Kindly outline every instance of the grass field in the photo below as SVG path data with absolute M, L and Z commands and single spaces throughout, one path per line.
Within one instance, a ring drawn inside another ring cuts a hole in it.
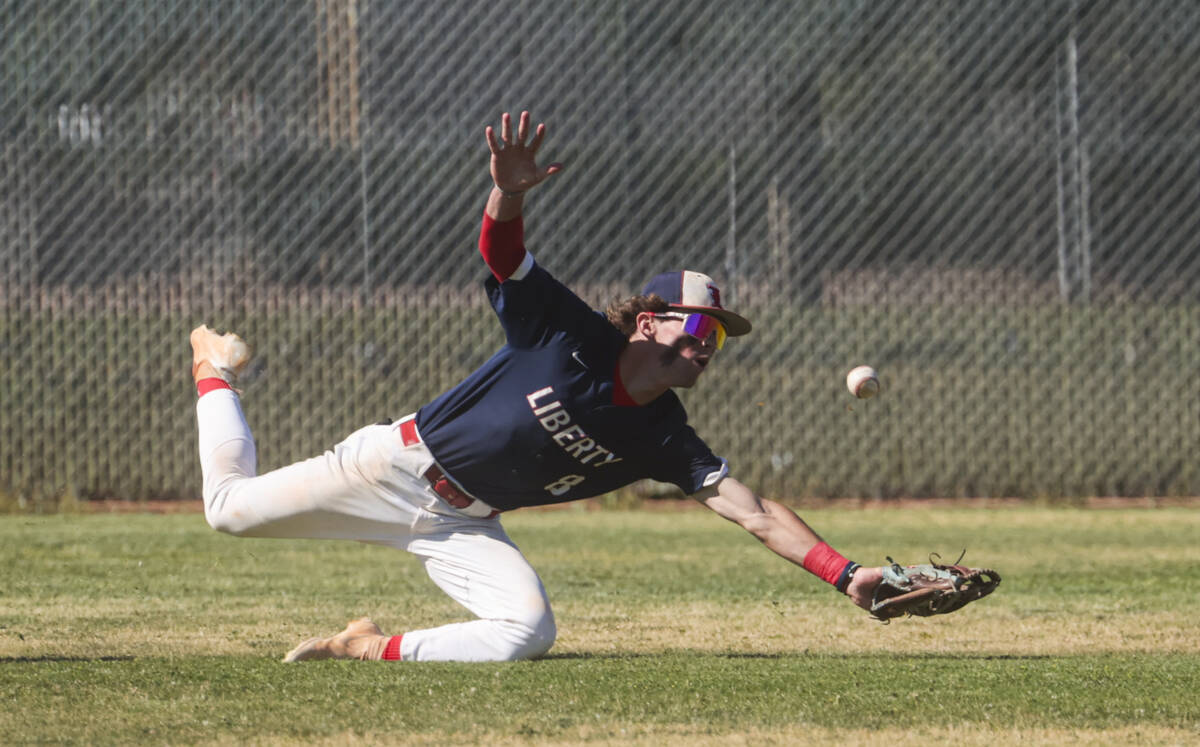
M 1193 509 L 963 508 L 880 510 L 819 509 L 802 512 L 837 548 L 862 561 L 882 562 L 884 553 L 915 563 L 933 551 L 996 567 L 1005 578 L 996 594 L 952 616 L 878 624 L 807 574 L 772 555 L 739 529 L 702 510 L 517 512 L 504 523 L 544 578 L 557 613 L 560 637 L 547 659 L 485 665 L 334 662 L 283 665 L 280 656 L 303 637 L 337 630 L 352 616 L 370 613 L 389 633 L 463 618 L 463 613 L 432 586 L 414 559 L 385 549 L 349 543 L 235 539 L 209 531 L 200 515 L 0 516 L 0 743 L 371 743 L 920 744 L 933 740 L 963 744 L 1200 744 L 1200 513 Z

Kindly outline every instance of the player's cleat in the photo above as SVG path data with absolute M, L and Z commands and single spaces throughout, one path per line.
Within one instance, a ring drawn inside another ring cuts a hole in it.
M 364 617 L 350 622 L 344 631 L 327 638 L 311 638 L 298 645 L 284 657 L 283 662 L 296 662 L 312 660 L 339 659 L 380 660 L 390 638 L 369 618 Z
M 220 378 L 231 385 L 253 356 L 253 349 L 234 333 L 219 335 L 205 324 L 193 329 L 190 335 L 190 341 L 193 351 L 192 373 L 196 381 L 206 378 Z

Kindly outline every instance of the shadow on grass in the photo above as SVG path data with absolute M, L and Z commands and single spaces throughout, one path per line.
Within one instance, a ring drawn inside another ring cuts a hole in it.
M 851 660 L 868 659 L 874 661 L 912 661 L 916 660 L 933 661 L 977 660 L 986 661 L 1029 661 L 1062 658 L 1047 654 L 1019 655 L 1015 654 L 947 653 L 897 654 L 893 655 L 873 653 L 854 654 L 842 653 L 723 653 L 699 651 L 671 651 L 654 653 L 634 652 L 623 653 L 619 652 L 589 653 L 584 652 L 554 653 L 539 657 L 533 661 L 609 661 L 659 659 L 677 657 L 700 659 L 755 660 L 783 660 L 796 659 Z M 63 662 L 103 662 L 132 661 L 139 658 L 131 655 L 115 655 L 91 657 L 47 654 L 42 656 L 16 657 L 0 657 L 0 665 L 9 664 Z M 229 658 L 223 654 L 206 658 L 224 659 Z M 276 657 L 261 657 L 268 661 L 277 661 Z
M 1027 661 L 1046 660 L 1064 657 L 1047 654 L 1009 654 L 953 653 L 880 654 L 875 652 L 858 654 L 852 653 L 725 653 L 701 651 L 670 651 L 655 653 L 616 652 L 596 653 L 577 652 L 565 653 L 551 653 L 536 659 L 540 661 L 557 660 L 634 660 L 683 656 L 693 658 L 768 660 L 811 659 L 839 659 L 850 660 L 867 659 L 877 661 L 944 660 L 948 661 L 963 660 Z
M 44 656 L 22 657 L 0 657 L 0 664 L 34 663 L 51 662 L 97 662 L 130 661 L 137 657 L 129 655 L 87 657 L 79 656 L 65 656 L 49 654 Z
M 571 653 L 552 653 L 537 657 L 536 661 L 563 660 L 634 660 L 647 658 L 658 656 L 658 654 L 638 653 L 585 653 L 573 652 Z

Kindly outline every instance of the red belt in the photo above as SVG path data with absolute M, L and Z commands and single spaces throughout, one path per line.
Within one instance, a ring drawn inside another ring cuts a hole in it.
M 477 502 L 475 498 L 462 491 L 448 479 L 435 462 L 422 475 L 431 485 L 435 493 L 453 507 L 462 510 Z M 415 419 L 410 419 L 401 423 L 399 427 L 402 440 L 405 446 L 412 446 L 422 442 L 416 427 Z M 499 514 L 499 510 L 493 510 L 485 518 L 493 518 Z

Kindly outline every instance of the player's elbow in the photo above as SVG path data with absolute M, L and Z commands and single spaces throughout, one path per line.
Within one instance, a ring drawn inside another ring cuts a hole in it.
M 738 517 L 737 523 L 749 533 L 764 543 L 776 525 L 775 518 L 765 511 L 749 511 Z

